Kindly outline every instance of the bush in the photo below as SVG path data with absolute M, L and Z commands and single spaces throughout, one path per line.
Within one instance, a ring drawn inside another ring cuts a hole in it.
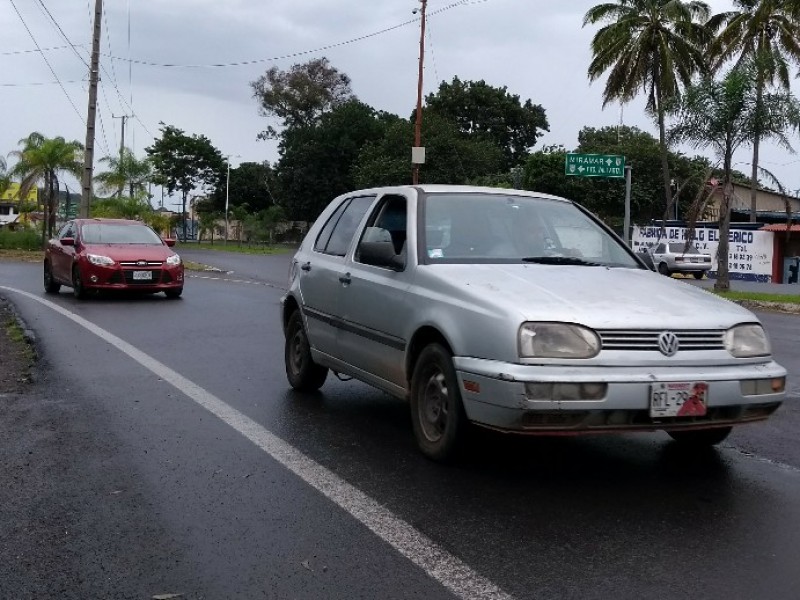
M 26 229 L 13 231 L 4 227 L 0 229 L 0 249 L 29 250 L 41 250 L 41 235 L 34 230 Z

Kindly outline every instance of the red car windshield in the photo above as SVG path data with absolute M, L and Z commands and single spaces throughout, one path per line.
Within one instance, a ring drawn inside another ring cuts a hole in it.
M 81 231 L 83 243 L 88 244 L 153 244 L 162 245 L 162 240 L 153 230 L 143 225 L 125 224 L 93 223 L 84 225 Z

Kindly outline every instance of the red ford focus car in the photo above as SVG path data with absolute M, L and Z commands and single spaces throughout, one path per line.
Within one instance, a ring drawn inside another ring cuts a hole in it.
M 47 293 L 57 293 L 62 285 L 71 287 L 76 298 L 83 299 L 90 290 L 133 290 L 145 292 L 164 292 L 168 298 L 178 298 L 182 294 L 184 282 L 184 267 L 179 255 L 170 249 L 176 241 L 170 239 L 164 240 L 149 227 L 141 222 L 121 219 L 76 219 L 66 223 L 55 238 L 50 240 L 46 248 L 43 269 L 44 288 Z

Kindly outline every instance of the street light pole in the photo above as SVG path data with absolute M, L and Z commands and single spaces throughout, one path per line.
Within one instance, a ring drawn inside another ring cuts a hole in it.
M 426 14 L 427 0 L 421 0 L 421 21 L 420 44 L 418 72 L 417 101 L 415 125 L 415 137 L 414 148 L 420 148 L 421 144 L 422 104 L 423 78 L 425 40 Z M 418 157 L 411 157 L 415 160 L 412 169 L 412 184 L 417 185 L 419 181 L 419 168 L 420 162 Z
M 226 157 L 227 167 L 226 191 L 225 210 L 225 232 L 224 245 L 227 245 L 228 241 L 228 217 L 229 201 L 230 167 L 230 156 Z

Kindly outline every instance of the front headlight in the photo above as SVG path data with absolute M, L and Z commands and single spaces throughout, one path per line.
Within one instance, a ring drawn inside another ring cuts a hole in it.
M 764 356 L 770 355 L 771 351 L 769 342 L 765 332 L 761 326 L 757 324 L 746 324 L 733 327 L 727 331 L 724 337 L 724 341 L 725 347 L 732 356 L 739 358 L 746 358 Z
M 519 352 L 521 357 L 530 358 L 562 358 L 581 359 L 592 358 L 600 352 L 600 340 L 595 332 L 583 326 L 561 323 L 541 323 L 529 322 L 522 325 L 519 331 Z
M 114 260 L 109 257 L 102 255 L 87 254 L 87 258 L 89 262 L 95 265 L 110 266 L 115 264 Z
M 166 264 L 173 266 L 175 266 L 181 264 L 181 260 L 179 255 L 175 254 L 173 254 L 166 259 Z

